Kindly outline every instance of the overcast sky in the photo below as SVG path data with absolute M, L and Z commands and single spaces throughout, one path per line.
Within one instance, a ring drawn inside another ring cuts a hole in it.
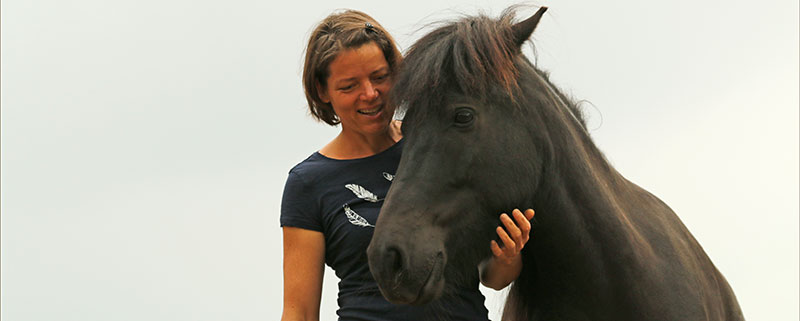
M 278 220 L 281 194 L 288 170 L 334 137 L 339 130 L 315 122 L 307 115 L 300 79 L 303 49 L 312 26 L 336 8 L 356 8 L 371 14 L 395 35 L 404 50 L 426 31 L 425 24 L 481 11 L 495 17 L 513 1 L 285 1 L 276 6 L 273 1 L 138 0 L 4 0 L 2 6 L 2 320 L 77 320 L 278 320 L 282 303 L 282 243 Z M 798 4 L 797 0 L 753 1 L 659 1 L 611 0 L 607 1 L 545 1 L 529 4 L 550 6 L 534 35 L 539 66 L 550 72 L 556 84 L 577 99 L 587 99 L 586 112 L 594 140 L 623 175 L 660 197 L 676 211 L 733 287 L 746 317 L 751 320 L 798 320 L 799 131 L 798 126 Z M 328 268 L 324 287 L 321 320 L 336 320 L 336 278 Z M 493 318 L 497 319 L 502 294 L 484 288 Z M 521 17 L 536 12 L 533 7 L 521 10 Z

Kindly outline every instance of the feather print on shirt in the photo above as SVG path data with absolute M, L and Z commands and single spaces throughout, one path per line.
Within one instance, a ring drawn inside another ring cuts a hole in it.
M 343 205 L 344 210 L 349 222 L 354 225 L 358 226 L 367 227 L 373 227 L 374 229 L 374 225 L 368 223 L 368 221 L 364 218 L 351 209 L 348 204 L 344 204 L 346 205 Z
M 371 202 L 377 202 L 381 200 L 374 194 L 363 187 L 359 185 L 355 184 L 346 184 L 345 187 L 352 191 L 358 198 Z
M 391 182 L 392 180 L 393 182 L 394 177 L 395 176 L 386 172 L 383 172 L 382 174 L 385 179 Z

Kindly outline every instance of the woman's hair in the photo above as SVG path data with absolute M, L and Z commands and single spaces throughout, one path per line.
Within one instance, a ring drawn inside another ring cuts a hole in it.
M 402 56 L 393 38 L 377 21 L 365 13 L 354 10 L 347 10 L 342 12 L 334 13 L 325 18 L 314 30 L 311 35 L 306 49 L 303 76 L 303 84 L 310 111 L 313 117 L 331 125 L 336 125 L 340 123 L 339 119 L 330 103 L 323 102 L 318 91 L 327 88 L 327 79 L 329 75 L 329 64 L 342 52 L 350 49 L 354 49 L 373 41 L 382 51 L 389 66 L 390 72 L 395 72 L 402 60 Z

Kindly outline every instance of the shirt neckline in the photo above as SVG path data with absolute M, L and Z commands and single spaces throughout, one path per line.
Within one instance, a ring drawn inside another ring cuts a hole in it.
M 340 162 L 344 162 L 359 161 L 367 160 L 379 157 L 382 155 L 386 154 L 395 149 L 403 142 L 403 138 L 399 140 L 391 146 L 384 150 L 375 154 L 368 156 L 358 158 L 344 159 L 337 159 L 326 156 L 317 151 L 313 154 L 325 160 Z

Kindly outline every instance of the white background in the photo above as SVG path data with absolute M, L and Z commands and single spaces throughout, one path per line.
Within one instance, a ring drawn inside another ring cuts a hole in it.
M 2 320 L 278 320 L 282 303 L 282 243 L 278 219 L 282 188 L 289 168 L 329 141 L 339 131 L 308 118 L 301 86 L 302 51 L 312 26 L 336 8 L 357 8 L 372 15 L 397 37 L 403 50 L 426 31 L 425 24 L 482 10 L 495 17 L 512 1 L 282 1 L 278 6 L 271 1 L 107 0 L 7 0 L 2 2 Z M 534 36 L 539 65 L 567 92 L 594 105 L 585 105 L 593 138 L 620 172 L 672 206 L 730 282 L 748 320 L 798 320 L 798 290 L 798 2 L 793 0 L 753 1 L 660 1 L 611 0 L 607 1 L 542 1 L 550 7 Z M 336 278 L 327 269 L 321 319 L 336 320 Z M 486 289 L 493 318 L 500 309 L 500 296 Z M 520 16 L 531 15 L 537 8 L 522 9 Z

